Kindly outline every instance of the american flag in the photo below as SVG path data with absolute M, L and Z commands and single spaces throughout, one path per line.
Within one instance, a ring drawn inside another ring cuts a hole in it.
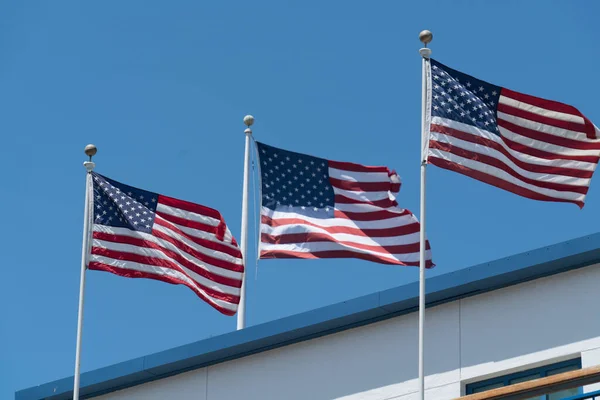
M 431 99 L 431 117 L 428 161 L 434 165 L 460 173 L 531 199 L 547 201 L 571 202 L 583 207 L 593 173 L 600 157 L 600 141 L 597 137 L 600 130 L 573 106 L 520 93 L 488 83 L 452 69 L 431 59 L 431 78 L 429 83 Z
M 411 212 L 398 206 L 393 193 L 399 193 L 400 180 L 397 174 L 386 167 L 372 167 L 346 162 L 332 161 L 280 149 L 256 142 L 260 163 L 261 189 L 261 231 L 260 258 L 358 258 L 381 263 L 414 266 L 419 265 L 419 222 Z M 428 267 L 432 266 L 430 249 L 427 242 L 426 258 Z
M 125 277 L 154 279 L 173 284 L 182 284 L 193 290 L 197 295 L 223 314 L 234 315 L 237 310 L 244 271 L 241 253 L 236 242 L 218 211 L 196 204 L 128 186 L 93 172 L 93 237 L 88 269 L 106 271 Z

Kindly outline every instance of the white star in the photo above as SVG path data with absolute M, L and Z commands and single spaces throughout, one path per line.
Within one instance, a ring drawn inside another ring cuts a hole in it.
M 153 203 L 157 201 L 156 200 L 155 198 L 151 198 L 153 199 L 151 200 Z
M 495 91 L 492 91 L 492 95 L 495 96 L 497 95 L 497 91 L 493 90 Z
M 466 85 L 467 87 L 471 87 L 472 84 L 469 82 L 467 82 Z

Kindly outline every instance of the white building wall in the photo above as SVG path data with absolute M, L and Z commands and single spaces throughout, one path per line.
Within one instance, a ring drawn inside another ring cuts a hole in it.
M 600 320 L 597 316 L 597 306 L 600 302 L 600 267 L 591 266 L 468 298 L 428 309 L 426 313 L 425 361 L 426 371 L 426 398 L 439 400 L 456 398 L 464 394 L 464 384 L 581 356 L 583 367 L 600 364 Z M 333 399 L 356 400 L 411 400 L 417 398 L 417 345 L 418 319 L 417 312 L 407 315 L 249 356 L 98 397 L 103 400 L 138 399 L 225 400 L 252 399 L 320 400 Z M 585 390 L 599 390 L 600 385 L 591 385 Z

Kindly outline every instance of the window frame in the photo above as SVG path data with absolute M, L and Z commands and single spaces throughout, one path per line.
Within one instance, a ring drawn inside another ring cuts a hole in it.
M 477 393 L 474 391 L 483 387 L 501 383 L 505 386 L 510 386 L 512 380 L 535 374 L 539 374 L 541 378 L 549 376 L 548 373 L 558 369 L 575 366 L 577 370 L 582 368 L 581 361 L 581 357 L 539 367 L 504 375 L 497 377 L 466 384 L 466 395 Z M 581 387 L 579 392 L 583 393 Z

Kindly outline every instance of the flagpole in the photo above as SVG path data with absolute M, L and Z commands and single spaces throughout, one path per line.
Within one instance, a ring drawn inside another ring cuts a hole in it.
M 250 115 L 246 115 L 243 120 L 244 123 L 247 127 L 244 132 L 246 136 L 245 141 L 244 171 L 243 180 L 242 209 L 241 234 L 240 239 L 240 247 L 245 267 L 240 295 L 240 300 L 237 315 L 237 330 L 245 328 L 245 313 L 246 291 L 246 269 L 248 264 L 247 251 L 248 216 L 248 179 L 250 171 L 250 151 L 252 131 L 250 127 L 254 122 L 254 117 Z
M 92 211 L 90 206 L 93 199 L 92 188 L 92 172 L 95 166 L 91 159 L 97 152 L 97 147 L 91 144 L 85 147 L 85 154 L 89 156 L 89 160 L 83 164 L 87 171 L 86 176 L 86 184 L 83 233 L 80 283 L 78 317 L 76 348 L 76 355 L 74 381 L 73 400 L 79 400 L 81 343 L 83 319 L 84 296 L 86 271 L 87 267 L 86 263 L 89 252 L 90 236 L 90 220 L 92 216 Z
M 425 30 L 420 33 L 419 38 L 425 47 L 420 49 L 419 52 L 422 57 L 422 110 L 421 133 L 421 160 L 420 205 L 420 250 L 419 269 L 420 273 L 419 308 L 419 346 L 418 350 L 419 360 L 419 399 L 424 400 L 425 388 L 424 381 L 425 377 L 424 370 L 424 326 L 425 304 L 425 281 L 426 259 L 426 209 L 425 205 L 426 193 L 426 173 L 429 129 L 428 116 L 428 83 L 429 59 L 432 51 L 426 45 L 431 42 L 433 36 L 430 31 Z

